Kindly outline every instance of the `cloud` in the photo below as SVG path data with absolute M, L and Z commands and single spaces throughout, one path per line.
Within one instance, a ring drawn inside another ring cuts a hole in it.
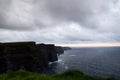
M 5 42 L 14 41 L 34 41 L 42 43 L 44 42 L 45 43 L 81 43 L 96 42 L 115 42 L 119 41 L 119 36 L 113 33 L 100 33 L 97 31 L 86 28 L 83 27 L 76 23 L 69 23 L 69 25 L 67 24 L 63 24 L 53 28 L 38 30 L 40 29 L 33 31 L 19 31 L 21 32 L 8 30 L 4 31 L 2 30 L 0 34 L 1 38 L 0 36 L 0 41 L 2 42 L 7 41 Z M 74 27 L 75 26 L 77 27 Z
M 0 7 L 0 16 L 1 14 L 0 23 L 1 21 L 0 26 L 0 28 L 7 29 L 13 29 L 11 30 L 18 29 L 18 30 L 25 29 L 29 29 L 33 27 L 34 23 L 33 19 L 34 17 L 32 15 L 32 5 L 30 4 L 30 0 L 29 2 L 25 2 L 25 0 L 1 0 Z
M 119 12 L 120 5 L 118 4 L 120 4 L 119 0 L 118 1 L 116 0 L 91 0 L 93 1 L 87 0 L 73 0 L 75 1 L 71 0 L 54 0 L 50 1 L 46 1 L 48 2 L 48 9 L 51 15 L 52 16 L 56 19 L 63 21 L 64 19 L 67 22 L 76 22 L 85 27 L 92 28 L 98 28 L 100 27 L 102 29 L 101 27 L 107 28 L 109 30 L 108 28 L 111 27 L 116 26 L 114 25 L 120 24 L 116 21 L 119 19 L 120 19 L 119 14 L 120 10 Z
M 48 11 L 47 13 L 47 8 L 45 4 L 45 1 L 44 0 L 38 1 L 40 0 L 33 1 L 35 0 L 1 0 L 0 7 L 0 28 L 4 29 L 19 30 L 29 30 L 34 29 L 38 28 L 36 29 L 40 28 L 40 29 L 45 27 L 52 26 L 53 23 L 55 23 L 55 20 L 52 20 L 51 16 L 50 18 Z
M 92 42 L 119 42 L 120 40 L 120 31 L 119 33 L 120 27 L 119 28 L 120 24 L 119 25 L 120 17 L 120 10 L 119 12 L 120 6 L 120 0 L 0 0 L 0 31 L 1 29 L 0 36 L 1 36 L 0 41 L 14 41 L 29 40 L 33 40 L 39 42 L 68 43 Z M 18 36 L 15 39 L 14 36 Z

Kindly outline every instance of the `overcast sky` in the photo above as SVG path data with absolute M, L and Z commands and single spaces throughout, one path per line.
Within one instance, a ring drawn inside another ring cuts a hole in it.
M 86 43 L 90 42 L 94 43 L 95 42 L 120 42 L 120 0 L 0 0 L 0 42 L 9 41 L 7 42 L 14 41 L 32 41 L 50 43 Z

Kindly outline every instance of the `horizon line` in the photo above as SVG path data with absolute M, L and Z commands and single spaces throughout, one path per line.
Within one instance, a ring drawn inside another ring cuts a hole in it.
M 57 46 L 70 47 L 120 47 L 120 42 L 113 42 L 111 43 L 80 43 L 76 44 L 78 43 L 74 44 L 69 44 L 71 43 L 67 44 L 54 44 Z

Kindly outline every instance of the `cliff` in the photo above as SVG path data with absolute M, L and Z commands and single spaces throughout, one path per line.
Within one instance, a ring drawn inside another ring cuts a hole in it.
M 58 60 L 57 53 L 55 46 L 51 44 L 48 44 L 46 45 L 47 49 L 48 50 L 46 50 L 48 54 L 48 58 L 50 62 L 57 61 Z M 54 54 L 55 53 L 57 54 Z
M 64 53 L 64 49 L 60 46 L 56 46 L 56 50 L 58 54 L 59 55 Z
M 0 42 L 0 73 L 2 73 L 6 71 L 7 67 L 6 59 L 5 58 L 5 48 Z
M 52 44 L 37 44 L 37 55 L 39 59 L 38 61 L 39 65 L 38 68 L 40 72 L 42 69 L 43 68 L 48 67 L 49 62 L 53 62 L 58 60 L 57 53 L 55 49 L 55 46 Z
M 34 42 L 16 42 L 12 43 L 0 43 L 0 73 L 7 72 L 5 71 L 11 70 L 15 71 L 20 69 L 24 69 L 30 71 L 35 71 L 42 70 L 43 67 L 47 67 L 50 61 L 51 62 L 56 61 L 58 60 L 57 55 L 56 49 L 54 45 L 50 44 L 37 44 Z
M 73 48 L 67 47 L 62 47 L 63 50 L 71 50 Z

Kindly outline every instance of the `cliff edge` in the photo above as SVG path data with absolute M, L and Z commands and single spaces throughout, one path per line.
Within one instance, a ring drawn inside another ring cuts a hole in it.
M 42 68 L 48 67 L 49 62 L 57 61 L 58 60 L 57 56 L 57 52 L 55 47 L 54 44 L 37 44 L 34 42 L 14 42 L 12 43 L 0 43 L 0 73 L 1 73 L 5 72 L 9 70 L 16 71 L 20 69 L 24 69 L 30 71 L 35 71 L 42 70 Z

